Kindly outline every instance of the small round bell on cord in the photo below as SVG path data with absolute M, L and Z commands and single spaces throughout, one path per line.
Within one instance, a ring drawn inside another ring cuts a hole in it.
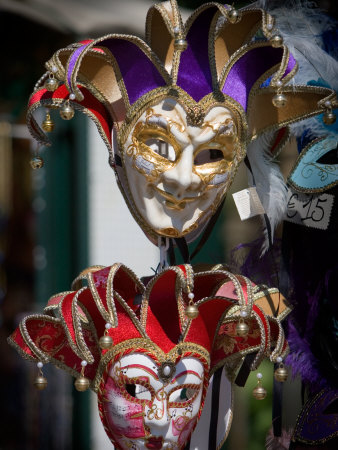
M 82 392 L 86 391 L 89 388 L 90 384 L 90 380 L 84 376 L 84 372 L 85 368 L 87 365 L 87 361 L 83 360 L 81 363 L 82 368 L 81 369 L 81 373 L 79 377 L 75 380 L 74 385 L 77 391 Z
M 280 35 L 276 34 L 270 38 L 270 42 L 272 46 L 272 47 L 277 48 L 282 46 L 283 44 L 283 37 Z
M 325 112 L 323 116 L 323 122 L 327 125 L 331 125 L 335 123 L 336 121 L 336 115 L 331 111 L 333 110 L 329 110 Z
M 55 126 L 54 122 L 51 118 L 49 110 L 48 112 L 47 110 L 45 119 L 42 123 L 42 129 L 46 132 L 51 132 L 53 131 Z
M 241 310 L 240 315 L 241 316 L 236 326 L 236 332 L 237 336 L 242 337 L 248 336 L 247 335 L 249 331 L 249 326 L 245 320 L 246 316 L 247 318 L 247 313 L 245 310 Z
M 277 92 L 277 94 L 272 98 L 272 102 L 275 107 L 280 108 L 285 107 L 287 102 L 287 98 L 286 97 L 283 93 L 279 92 Z
M 180 38 L 176 38 L 174 41 L 174 49 L 176 50 L 183 51 L 187 49 L 188 44 L 186 39 Z
M 198 308 L 194 302 L 193 303 L 194 296 L 195 295 L 191 292 L 188 293 L 189 303 L 187 307 L 186 306 L 185 312 L 186 316 L 190 319 L 195 319 L 199 314 Z
M 60 111 L 60 115 L 62 119 L 67 120 L 71 120 L 74 116 L 75 112 L 73 108 L 70 104 L 68 100 L 61 106 Z
M 53 92 L 58 88 L 59 84 L 57 80 L 55 79 L 53 74 L 51 74 L 47 80 L 45 82 L 44 86 L 48 91 Z
M 261 380 L 263 376 L 261 373 L 257 373 L 257 380 L 258 378 L 257 386 L 254 388 L 252 393 L 254 398 L 258 400 L 262 400 L 266 398 L 267 392 L 265 388 L 261 385 Z
M 236 9 L 232 7 L 232 8 L 227 11 L 227 18 L 231 24 L 235 24 L 235 23 L 239 22 L 240 18 L 241 18 L 240 14 Z
M 277 369 L 275 370 L 274 374 L 274 378 L 279 382 L 284 382 L 287 380 L 288 376 L 288 372 L 284 365 L 282 361 L 283 361 L 281 357 L 277 357 L 276 361 L 280 364 L 279 365 Z
M 43 390 L 47 387 L 48 383 L 46 378 L 44 376 L 42 370 L 43 364 L 42 362 L 38 362 L 37 365 L 39 372 L 38 376 L 36 377 L 34 381 L 34 385 L 37 390 Z
M 102 350 L 106 350 L 110 348 L 113 344 L 113 340 L 111 336 L 109 334 L 109 329 L 113 326 L 109 323 L 106 323 L 105 327 L 105 331 L 103 336 L 99 339 L 99 345 Z
M 42 168 L 44 164 L 43 158 L 41 156 L 37 155 L 36 155 L 30 160 L 30 164 L 32 168 L 32 169 L 36 170 Z

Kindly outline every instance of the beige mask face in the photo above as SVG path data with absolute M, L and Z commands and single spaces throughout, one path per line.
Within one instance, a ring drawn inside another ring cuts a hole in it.
M 203 122 L 200 126 L 189 125 L 189 118 L 184 108 L 173 99 L 166 99 L 149 108 L 142 114 L 129 134 L 123 149 L 125 170 L 131 196 L 138 214 L 149 227 L 158 234 L 163 236 L 180 237 L 196 229 L 214 214 L 233 178 L 235 172 L 241 159 L 235 123 L 229 109 L 218 106 L 211 109 L 206 115 Z

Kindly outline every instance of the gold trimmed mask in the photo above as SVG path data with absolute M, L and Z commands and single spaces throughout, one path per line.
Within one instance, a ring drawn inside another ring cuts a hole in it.
M 39 107 L 58 108 L 63 118 L 69 120 L 77 109 L 84 112 L 93 119 L 110 153 L 110 162 L 117 174 L 120 188 L 132 214 L 148 237 L 156 244 L 159 236 L 183 237 L 192 242 L 204 228 L 222 201 L 250 142 L 266 131 L 279 129 L 293 122 L 322 113 L 328 103 L 336 105 L 335 95 L 332 90 L 321 87 L 288 85 L 297 70 L 297 64 L 275 27 L 274 18 L 261 9 L 247 8 L 237 11 L 230 6 L 213 2 L 200 6 L 183 25 L 176 0 L 155 4 L 149 10 L 146 22 L 146 42 L 135 36 L 114 34 L 73 44 L 56 52 L 46 64 L 47 72 L 29 99 L 28 123 L 33 136 L 43 144 L 49 145 L 49 140 L 34 118 L 34 111 Z M 177 184 L 168 181 L 168 177 L 173 179 L 180 171 L 183 185 L 189 177 L 192 182 L 179 194 Z M 49 116 L 42 126 L 46 132 L 51 130 Z M 180 168 L 189 157 L 189 168 Z

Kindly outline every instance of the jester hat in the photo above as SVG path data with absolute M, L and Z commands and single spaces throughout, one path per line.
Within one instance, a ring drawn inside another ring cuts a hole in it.
M 109 151 L 111 165 L 115 170 L 119 187 L 131 212 L 149 239 L 156 243 L 159 235 L 166 236 L 166 232 L 154 228 L 142 214 L 131 193 L 130 184 L 125 170 L 126 152 L 126 142 L 141 115 L 165 99 L 171 99 L 184 107 L 190 126 L 201 127 L 205 117 L 212 108 L 219 106 L 227 108 L 232 114 L 237 145 L 233 160 L 226 168 L 227 176 L 222 178 L 220 192 L 212 206 L 211 214 L 201 214 L 193 227 L 175 235 L 192 241 L 199 235 L 222 202 L 250 142 L 266 131 L 283 129 L 289 124 L 325 111 L 325 103 L 334 99 L 333 90 L 314 86 L 298 86 L 288 84 L 297 70 L 297 63 L 279 35 L 273 17 L 260 8 L 249 7 L 236 11 L 232 7 L 213 2 L 202 5 L 183 23 L 176 1 L 172 0 L 153 5 L 149 10 L 146 22 L 146 41 L 132 35 L 112 34 L 96 39 L 73 44 L 56 52 L 46 64 L 47 72 L 38 83 L 29 101 L 28 122 L 32 135 L 43 145 L 50 145 L 49 139 L 34 118 L 34 111 L 41 106 L 48 108 L 68 108 L 82 111 L 94 121 Z M 57 81 L 49 91 L 43 84 L 48 77 Z M 151 160 L 142 165 L 142 170 L 152 172 Z M 262 83 L 269 79 L 268 85 Z
M 80 289 L 61 293 L 51 297 L 43 313 L 25 317 L 9 339 L 10 343 L 27 359 L 44 363 L 50 362 L 78 378 L 81 373 L 89 380 L 91 389 L 98 394 L 100 416 L 109 436 L 116 445 L 104 410 L 105 386 L 111 365 L 126 355 L 144 354 L 150 355 L 154 362 L 154 368 L 159 375 L 164 367 L 176 365 L 183 357 L 193 357 L 200 361 L 204 368 L 203 393 L 199 416 L 202 410 L 210 378 L 220 367 L 225 367 L 228 378 L 233 382 L 245 355 L 251 353 L 255 355 L 252 361 L 251 370 L 256 369 L 264 357 L 269 356 L 272 361 L 286 354 L 288 349 L 280 322 L 289 312 L 288 305 L 277 289 L 256 286 L 245 277 L 234 275 L 221 267 L 216 267 L 206 271 L 194 273 L 190 265 L 170 267 L 151 279 L 146 287 L 129 268 L 121 264 L 116 264 L 110 267 L 102 268 L 97 267 L 86 270 L 75 281 L 74 286 Z M 249 326 L 249 333 L 244 338 L 236 335 L 236 325 L 241 319 L 240 311 L 245 311 Z M 99 338 L 105 331 L 112 338 L 112 347 L 102 349 L 99 344 Z M 187 316 L 187 306 L 192 303 L 190 292 L 195 292 L 193 303 L 198 309 L 198 316 L 192 319 Z

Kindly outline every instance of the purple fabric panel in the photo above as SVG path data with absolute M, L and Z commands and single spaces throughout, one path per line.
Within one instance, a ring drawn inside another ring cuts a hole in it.
M 180 62 L 177 83 L 184 90 L 197 102 L 212 91 L 212 79 L 210 70 L 208 50 L 208 37 L 211 21 L 214 15 L 217 11 L 217 7 L 210 7 L 204 11 L 196 18 L 189 31 L 187 37 L 188 46 L 186 50 L 182 52 Z
M 166 82 L 146 54 L 135 44 L 129 41 L 122 39 L 108 39 L 97 45 L 108 47 L 107 48 L 111 51 L 117 62 L 123 78 L 129 98 L 130 103 L 132 104 L 145 94 L 158 87 L 166 86 Z
M 255 48 L 243 55 L 232 67 L 226 79 L 224 86 L 222 90 L 224 94 L 228 95 L 241 104 L 245 111 L 247 108 L 247 102 L 250 91 L 255 82 L 268 70 L 280 62 L 283 54 L 283 49 L 268 46 Z
M 289 58 L 288 64 L 284 74 L 283 77 L 283 78 L 292 71 L 292 70 L 295 66 L 296 65 L 296 61 L 292 53 L 290 53 Z
M 80 54 L 86 46 L 87 45 L 83 45 L 75 50 L 71 55 L 68 67 L 67 79 L 69 84 L 70 87 L 71 85 L 71 76 L 74 69 L 75 64 Z

